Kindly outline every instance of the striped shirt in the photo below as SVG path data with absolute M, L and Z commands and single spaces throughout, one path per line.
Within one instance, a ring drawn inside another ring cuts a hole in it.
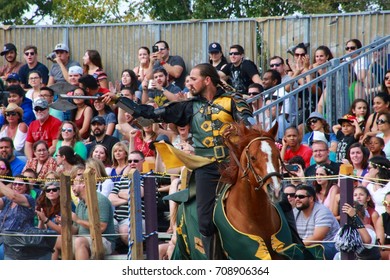
M 310 215 L 307 219 L 301 211 L 295 208 L 293 209 L 296 222 L 296 225 L 299 236 L 304 240 L 309 237 L 313 235 L 315 227 L 329 227 L 330 229 L 323 240 L 326 241 L 333 241 L 336 234 L 340 227 L 338 222 L 334 216 L 327 207 L 315 201 L 313 209 Z
M 119 222 L 125 219 L 129 219 L 130 211 L 128 202 L 124 203 L 126 204 L 119 205 L 115 207 L 114 212 L 114 218 Z M 119 181 L 115 182 L 114 186 L 111 192 L 113 194 L 119 195 L 117 194 L 122 190 L 126 190 L 128 194 L 130 183 L 130 182 L 128 178 L 124 176 L 125 177 L 121 177 Z M 145 219 L 145 215 L 144 202 L 143 197 L 141 200 L 141 204 L 142 218 Z M 143 177 L 141 177 L 140 184 L 142 188 L 144 183 Z

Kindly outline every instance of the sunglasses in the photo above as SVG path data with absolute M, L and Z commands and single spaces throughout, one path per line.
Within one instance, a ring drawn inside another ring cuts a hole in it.
M 47 108 L 35 107 L 34 110 L 38 112 L 41 111 L 45 111 L 46 109 Z
M 387 120 L 382 119 L 378 119 L 376 122 L 377 126 L 379 124 L 384 124 L 388 122 Z
M 285 193 L 283 194 L 287 197 L 295 198 L 295 193 Z
M 382 201 L 383 206 L 387 207 L 390 206 L 390 201 L 383 200 L 385 201 Z
M 307 121 L 307 125 L 309 126 L 318 122 L 320 120 L 317 118 L 311 118 L 311 119 Z
M 139 163 L 141 161 L 137 159 L 130 159 L 129 158 L 128 163 L 134 163 L 132 162 L 136 163 Z
M 304 53 L 295 53 L 294 56 L 300 57 L 304 57 L 307 55 Z
M 307 197 L 311 197 L 307 195 L 295 195 L 296 200 L 298 198 L 299 199 L 303 199 Z
M 353 47 L 345 47 L 345 49 L 346 51 L 351 50 L 355 50 L 358 48 L 355 46 L 351 46 Z
M 383 79 L 386 81 L 390 80 L 390 76 L 387 76 Z
M 241 53 L 239 52 L 229 52 L 230 57 L 231 56 L 236 55 L 234 56 L 241 55 Z
M 53 188 L 49 189 L 46 189 L 45 192 L 48 193 L 52 192 L 56 193 L 58 190 L 58 188 Z
M 22 183 L 14 183 L 11 185 L 16 186 L 23 186 L 26 184 Z
M 270 68 L 277 67 L 281 66 L 283 64 L 281 63 L 276 63 L 274 64 L 270 64 Z
M 24 54 L 27 56 L 34 56 L 35 54 L 35 52 L 25 52 Z
M 6 111 L 5 116 L 9 117 L 10 116 L 16 116 L 17 114 L 17 112 L 7 112 Z
M 62 128 L 61 132 L 62 130 L 62 132 L 66 132 L 70 133 L 74 131 L 73 130 L 72 128 Z

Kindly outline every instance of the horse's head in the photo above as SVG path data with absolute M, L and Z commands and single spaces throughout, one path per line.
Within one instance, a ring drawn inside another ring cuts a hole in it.
M 248 174 L 251 185 L 254 183 L 258 185 L 255 189 L 261 188 L 268 194 L 272 201 L 278 201 L 280 196 L 282 174 L 279 172 L 280 168 L 280 152 L 275 143 L 275 138 L 278 128 L 277 122 L 269 131 L 268 134 L 263 132 L 263 135 L 253 139 L 249 142 L 244 151 L 246 159 L 246 173 Z
M 268 132 L 258 128 L 248 128 L 241 124 L 232 124 L 224 135 L 226 144 L 229 148 L 231 157 L 229 167 L 222 171 L 222 177 L 226 183 L 234 184 L 237 180 L 242 179 L 249 181 L 249 184 L 256 190 L 263 189 L 268 195 L 272 201 L 279 201 L 281 185 L 280 181 L 282 176 L 279 171 L 280 160 L 280 153 L 275 144 L 275 138 L 278 128 L 277 122 Z

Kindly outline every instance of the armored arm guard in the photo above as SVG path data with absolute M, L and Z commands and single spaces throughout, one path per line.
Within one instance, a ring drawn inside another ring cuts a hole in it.
M 247 126 L 251 126 L 255 124 L 255 120 L 253 116 L 252 110 L 249 104 L 243 99 L 241 95 L 237 94 L 232 95 L 233 99 L 232 100 L 233 104 L 232 105 L 233 117 L 236 122 L 242 122 Z

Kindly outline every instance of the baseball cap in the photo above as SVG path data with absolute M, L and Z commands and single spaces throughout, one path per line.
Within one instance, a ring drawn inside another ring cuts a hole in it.
M 53 51 L 56 52 L 54 51 L 62 50 L 68 52 L 69 52 L 69 50 L 68 46 L 64 43 L 60 43 L 56 45 Z
M 20 76 L 16 73 L 11 73 L 7 76 L 6 81 L 14 80 L 17 81 L 21 81 Z
M 16 52 L 17 50 L 15 45 L 11 43 L 7 43 L 6 45 L 5 43 L 3 50 L 0 54 L 2 56 L 3 56 L 10 51 L 13 50 Z
M 48 108 L 48 103 L 45 99 L 41 98 L 34 100 L 33 106 L 34 110 L 39 107 L 39 108 L 46 109 Z
M 69 69 L 68 74 L 74 75 L 75 74 L 83 75 L 83 69 L 79 66 L 75 65 L 77 66 L 71 66 Z
M 100 116 L 95 116 L 93 119 L 92 117 L 91 124 L 96 123 L 103 124 L 105 125 L 106 123 L 104 118 Z
M 212 42 L 209 46 L 209 53 L 214 52 L 222 52 L 222 49 L 220 44 L 215 42 L 213 44 Z
M 338 122 L 341 126 L 343 122 L 346 122 L 353 123 L 354 120 L 357 120 L 356 116 L 348 114 L 347 114 L 342 117 L 343 118 L 338 119 Z

